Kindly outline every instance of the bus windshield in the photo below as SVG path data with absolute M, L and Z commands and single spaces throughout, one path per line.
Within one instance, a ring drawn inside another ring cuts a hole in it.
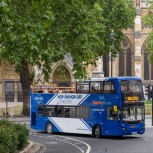
M 123 121 L 128 122 L 135 122 L 144 120 L 144 107 L 140 106 L 134 107 L 136 106 L 130 106 L 126 107 L 123 107 Z
M 143 91 L 142 86 L 142 82 L 139 80 L 123 80 L 125 81 L 120 81 L 121 91 L 123 93 L 131 92 L 134 93 L 142 93 Z

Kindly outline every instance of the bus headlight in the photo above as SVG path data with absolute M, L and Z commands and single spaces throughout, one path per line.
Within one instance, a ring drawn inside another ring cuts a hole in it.
M 126 128 L 122 127 L 122 130 L 125 131 L 126 131 Z

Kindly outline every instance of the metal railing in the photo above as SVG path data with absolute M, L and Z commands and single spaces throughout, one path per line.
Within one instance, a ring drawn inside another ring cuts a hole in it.
M 22 97 L 22 91 L 6 91 L 5 94 L 5 101 L 10 102 L 22 102 L 23 98 Z

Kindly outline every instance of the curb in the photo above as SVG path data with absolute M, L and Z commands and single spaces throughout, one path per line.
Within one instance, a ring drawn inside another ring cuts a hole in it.
M 30 144 L 25 148 L 24 149 L 24 150 L 19 153 L 36 153 L 41 147 L 42 146 L 44 145 L 34 142 L 33 142 L 29 140 L 28 141 Z
M 24 149 L 24 150 L 19 153 L 26 153 L 29 149 L 30 148 L 35 144 L 33 142 L 28 140 L 28 141 L 30 144 L 25 148 Z

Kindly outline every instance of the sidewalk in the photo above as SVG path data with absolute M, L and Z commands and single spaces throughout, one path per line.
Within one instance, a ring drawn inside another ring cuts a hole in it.
M 152 116 L 150 115 L 146 115 L 145 118 L 145 123 L 146 127 L 153 127 L 152 124 Z

